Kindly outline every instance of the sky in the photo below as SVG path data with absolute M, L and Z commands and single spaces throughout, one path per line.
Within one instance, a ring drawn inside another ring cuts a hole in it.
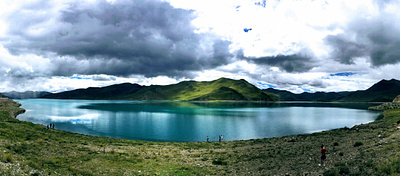
M 234 79 L 244 79 L 262 89 L 271 88 L 290 91 L 294 93 L 323 91 L 328 92 L 365 90 L 382 79 L 400 79 L 400 2 L 396 0 L 261 0 L 73 0 L 1 0 L 0 5 L 0 92 L 15 91 L 42 91 L 57 92 L 90 87 L 99 87 L 128 82 L 143 85 L 163 85 L 174 84 L 185 80 L 210 81 L 223 77 Z

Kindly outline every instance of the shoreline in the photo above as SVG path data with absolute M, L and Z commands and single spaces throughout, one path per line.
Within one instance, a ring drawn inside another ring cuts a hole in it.
M 186 102 L 190 103 L 191 102 L 199 103 L 206 102 L 204 103 L 211 102 L 209 103 L 216 102 L 228 102 L 226 103 L 233 102 L 231 103 L 240 102 L 246 103 L 247 102 L 251 103 L 252 102 L 257 103 L 261 102 L 262 103 L 347 103 L 351 104 L 364 103 L 374 103 L 378 104 L 391 103 L 390 101 L 382 102 L 357 102 L 353 101 L 349 102 L 339 101 L 279 101 L 281 100 L 275 101 L 254 100 L 143 100 L 123 99 L 80 99 L 60 98 L 29 98 L 32 99 L 38 99 L 59 100 L 86 100 L 113 101 L 125 101 L 146 102 Z M 28 100 L 26 99 L 14 99 L 17 100 Z
M 171 143 L 175 142 L 179 143 L 198 142 L 206 142 L 206 137 L 203 138 L 199 135 L 192 138 L 198 140 L 190 140 L 184 139 L 180 140 L 180 138 L 172 139 L 168 138 L 164 139 L 157 139 L 157 136 L 148 136 L 140 135 L 135 138 L 128 135 L 116 134 L 95 133 L 85 130 L 69 130 L 65 126 L 62 130 L 69 132 L 86 135 L 111 138 L 132 140 L 148 142 L 167 142 Z M 224 141 L 240 141 L 260 139 L 266 139 L 280 137 L 300 135 L 310 134 L 318 132 L 326 131 L 348 127 L 352 127 L 356 125 L 368 123 L 378 120 L 380 115 L 375 112 L 377 111 L 370 111 L 376 113 L 370 116 L 372 117 L 364 120 L 366 121 L 361 120 L 356 123 L 342 124 L 344 126 L 325 126 L 328 128 L 312 128 L 315 130 L 305 130 L 288 133 L 271 133 L 274 135 L 259 135 L 258 138 L 248 138 L 245 136 L 240 136 L 243 138 L 237 138 L 233 137 Z M 355 108 L 352 104 L 350 105 L 342 103 L 333 103 L 317 102 L 319 103 L 311 102 L 278 102 L 279 105 L 272 105 L 271 107 L 287 107 L 303 105 L 305 103 L 304 107 L 321 107 L 338 108 L 355 109 L 359 109 L 364 111 L 368 113 L 367 107 L 376 103 L 358 103 L 357 102 L 355 106 L 362 104 L 364 105 Z M 94 100 L 92 103 L 92 100 L 81 100 L 84 101 L 91 101 L 87 104 L 95 103 L 94 104 L 104 101 L 105 100 Z M 43 122 L 45 121 L 36 123 L 45 127 L 49 123 L 53 123 L 49 121 Z M 172 101 L 163 101 L 160 103 L 176 103 L 178 102 Z M 63 99 L 49 99 L 49 101 L 56 101 L 60 100 L 62 103 Z M 211 137 L 214 141 L 218 141 L 215 134 L 214 139 L 211 134 L 210 138 Z M 35 103 L 37 102 L 34 100 L 39 100 L 38 103 L 43 99 L 30 99 Z M 186 103 L 190 104 L 199 102 L 185 102 L 187 101 L 181 103 Z M 139 103 L 149 103 L 146 101 L 142 101 Z M 149 102 L 152 103 L 157 103 L 161 101 Z M 226 102 L 214 102 L 217 103 L 228 103 Z M 269 107 L 271 106 L 259 106 L 262 107 Z M 238 103 L 236 102 L 227 102 L 230 103 Z M 225 134 L 229 137 L 228 133 Z M 256 104 L 254 107 L 258 107 Z M 46 100 L 43 101 L 47 102 Z
M 343 128 L 309 134 L 259 139 L 217 142 L 210 143 L 202 142 L 176 143 L 148 142 L 83 135 L 54 129 L 48 130 L 39 125 L 28 122 L 24 122 L 6 115 L 5 111 L 0 111 L 0 175 L 141 175 L 296 175 L 334 175 L 343 174 L 366 175 L 387 175 L 391 173 L 397 173 L 395 169 L 397 161 L 400 161 L 400 156 L 397 150 L 400 146 L 400 133 L 397 127 L 400 120 L 400 110 L 388 110 L 383 112 L 384 118 L 367 124 L 357 125 L 351 128 Z M 321 143 L 327 147 L 327 162 L 325 167 L 318 166 Z

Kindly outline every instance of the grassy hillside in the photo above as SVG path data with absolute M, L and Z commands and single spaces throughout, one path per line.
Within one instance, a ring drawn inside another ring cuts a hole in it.
M 312 93 L 304 92 L 300 94 L 295 94 L 291 92 L 283 90 L 278 90 L 270 88 L 269 89 L 265 89 L 264 91 L 278 95 L 280 101 L 317 101 L 326 102 L 333 101 L 337 101 L 348 95 L 352 93 L 353 92 L 318 92 Z
M 86 89 L 80 89 L 69 91 L 43 96 L 44 98 L 65 99 L 94 99 L 92 100 L 105 99 L 114 100 L 123 99 L 127 97 L 125 96 L 135 92 L 142 88 L 142 86 L 135 84 L 124 83 L 124 84 L 113 85 L 105 87 L 99 88 L 95 88 L 91 87 Z
M 18 92 L 13 91 L 11 92 L 2 92 L 3 96 L 12 99 L 26 99 L 37 98 L 45 96 L 51 94 L 50 92 L 40 92 L 34 91 Z
M 397 127 L 400 120 L 400 110 L 388 110 L 383 113 L 384 118 L 373 123 L 312 134 L 253 140 L 206 143 L 166 143 L 137 141 L 90 136 L 61 131 L 54 129 L 47 129 L 40 125 L 19 121 L 9 114 L 20 112 L 17 104 L 8 100 L 0 102 L 0 175 L 322 175 L 400 175 L 400 155 L 397 151 L 400 147 L 400 132 Z M 320 144 L 325 144 L 327 149 L 327 161 L 326 166 L 319 166 Z
M 368 89 L 364 91 L 357 91 L 341 99 L 340 101 L 351 102 L 391 102 L 396 96 L 400 94 L 400 81 L 393 79 L 391 80 L 383 80 L 375 84 L 371 87 Z
M 72 99 L 109 99 L 116 100 L 114 99 L 135 100 L 160 100 L 183 101 L 199 100 L 203 101 L 210 100 L 224 100 L 247 101 L 277 101 L 278 99 L 274 94 L 268 93 L 261 90 L 244 80 L 234 80 L 225 78 L 221 78 L 214 81 L 206 82 L 186 81 L 171 85 L 163 86 L 156 85 L 150 86 L 142 86 L 135 84 L 122 84 L 110 86 L 102 88 L 93 88 L 74 90 L 46 96 L 43 98 Z
M 391 80 L 383 80 L 375 84 L 366 90 L 357 91 L 351 92 L 323 92 L 309 93 L 305 92 L 300 94 L 295 94 L 288 91 L 280 90 L 276 90 L 271 88 L 264 90 L 264 91 L 278 95 L 281 101 L 330 101 L 353 102 L 391 102 L 396 96 L 400 94 L 400 81 L 393 79 Z
M 1 95 L 0 97 L 0 114 L 9 117 L 7 116 L 15 118 L 18 115 L 25 112 L 25 110 L 19 107 L 22 106 L 18 103 L 7 98 L 1 98 Z

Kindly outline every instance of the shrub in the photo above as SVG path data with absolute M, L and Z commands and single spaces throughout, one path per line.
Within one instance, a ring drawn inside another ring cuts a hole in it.
M 191 156 L 197 157 L 201 157 L 201 153 L 195 153 Z
M 350 173 L 350 170 L 348 166 L 343 166 L 339 167 L 339 174 L 342 175 L 346 175 Z
M 373 167 L 374 166 L 373 161 L 374 160 L 370 159 L 366 162 L 365 161 L 365 166 L 368 167 Z
M 363 145 L 363 143 L 358 141 L 356 143 L 355 141 L 354 147 L 357 147 Z
M 346 164 L 342 162 L 337 162 L 339 163 L 336 163 L 333 165 L 337 167 L 342 166 L 346 166 Z
M 379 172 L 377 173 L 382 173 L 382 175 L 398 175 L 400 172 L 400 158 L 395 158 L 397 159 L 390 159 L 390 161 L 388 162 L 383 163 L 378 166 L 377 165 L 374 169 Z
M 340 153 L 339 151 L 339 156 L 344 156 L 344 152 L 342 150 Z
M 339 175 L 335 169 L 329 169 L 331 170 L 327 170 L 323 172 L 323 176 L 339 176 Z
M 217 165 L 227 165 L 227 162 L 220 158 L 214 160 L 213 159 L 212 164 Z
M 5 162 L 10 163 L 14 162 L 13 161 L 13 157 L 11 153 L 7 153 L 9 154 L 6 154 L 5 158 Z

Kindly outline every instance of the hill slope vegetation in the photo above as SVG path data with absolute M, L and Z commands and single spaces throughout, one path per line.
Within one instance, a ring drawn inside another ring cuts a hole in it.
M 400 81 L 393 79 L 391 80 L 383 80 L 375 84 L 371 87 L 364 91 L 357 91 L 350 94 L 349 95 L 342 98 L 341 101 L 363 102 L 391 102 L 396 96 L 400 94 Z
M 9 98 L 12 99 L 26 99 L 37 98 L 45 96 L 52 93 L 48 92 L 38 92 L 34 91 L 18 92 L 13 91 L 11 92 L 3 92 L 3 97 Z
M 295 94 L 288 91 L 272 89 L 273 88 L 265 89 L 264 91 L 278 95 L 281 101 L 329 101 L 352 102 L 391 102 L 396 96 L 400 94 L 400 81 L 393 79 L 391 80 L 382 80 L 372 86 L 366 90 L 349 92 L 323 92 L 309 93 L 307 92 L 299 94 Z
M 295 94 L 288 91 L 282 90 L 278 90 L 270 88 L 269 89 L 265 89 L 264 91 L 278 95 L 279 99 L 282 101 L 320 101 L 324 102 L 337 101 L 348 95 L 352 93 L 353 92 L 320 92 L 310 93 L 306 92 L 299 94 Z
M 81 89 L 53 94 L 45 96 L 43 98 L 66 99 L 98 99 L 121 100 L 158 100 L 181 101 L 196 101 L 219 100 L 248 101 L 277 101 L 278 97 L 275 95 L 261 90 L 244 80 L 234 80 L 225 78 L 221 78 L 217 80 L 207 82 L 185 81 L 176 84 L 163 86 L 157 85 L 147 86 L 143 86 L 136 84 L 127 83 L 109 86 L 109 87 Z

